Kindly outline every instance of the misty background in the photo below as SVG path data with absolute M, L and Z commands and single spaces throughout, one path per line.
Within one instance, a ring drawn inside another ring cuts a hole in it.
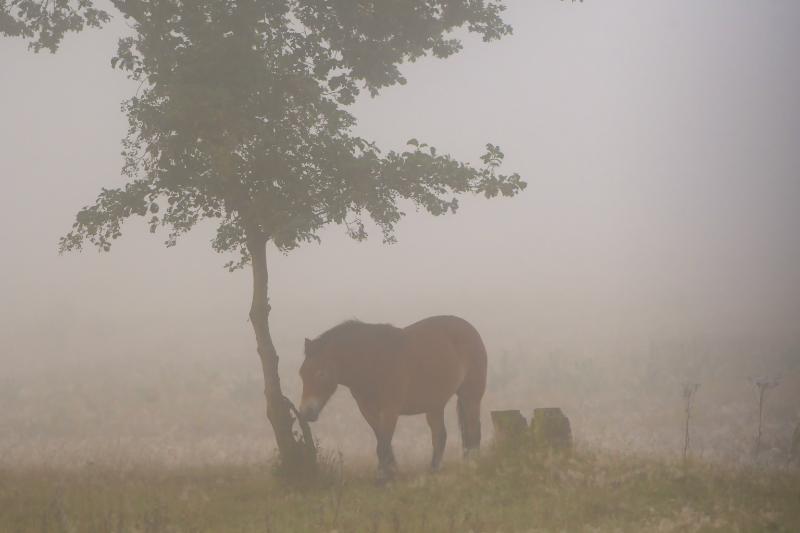
M 398 244 L 384 246 L 377 231 L 367 243 L 351 242 L 340 227 L 326 228 L 321 245 L 307 245 L 285 256 L 270 249 L 271 326 L 288 395 L 297 400 L 303 341 L 350 317 L 403 326 L 429 315 L 454 313 L 474 323 L 490 351 L 490 374 L 484 410 L 485 443 L 491 438 L 490 409 L 563 406 L 580 441 L 617 449 L 678 453 L 682 443 L 682 382 L 700 382 L 693 439 L 694 453 L 737 459 L 752 446 L 758 397 L 749 378 L 780 375 L 782 384 L 770 393 L 765 421 L 767 449 L 783 450 L 800 415 L 800 66 L 800 4 L 790 1 L 589 1 L 582 3 L 512 0 L 505 15 L 515 35 L 489 45 L 467 36 L 463 52 L 447 60 L 424 59 L 401 69 L 410 82 L 356 102 L 357 131 L 386 150 L 399 149 L 413 136 L 461 159 L 475 160 L 487 141 L 502 146 L 508 170 L 521 173 L 530 187 L 513 199 L 462 198 L 459 214 L 435 218 L 410 210 L 398 228 Z M 0 40 L 0 173 L 5 201 L 0 212 L 0 462 L 81 462 L 101 451 L 111 460 L 198 461 L 264 459 L 272 442 L 264 415 L 261 372 L 247 315 L 251 286 L 249 269 L 230 274 L 210 247 L 213 225 L 200 226 L 170 249 L 140 221 L 129 222 L 110 253 L 57 254 L 57 239 L 68 231 L 79 208 L 92 202 L 101 188 L 122 184 L 120 146 L 128 125 L 119 105 L 138 88 L 109 64 L 125 25 L 117 19 L 104 30 L 70 35 L 57 55 L 30 53 L 19 39 Z M 338 391 L 315 430 L 324 448 L 343 451 L 350 461 L 373 451 L 373 437 L 346 390 Z M 400 459 L 428 456 L 429 440 L 423 417 L 401 419 L 396 447 Z M 451 447 L 460 445 L 453 418 L 448 420 Z

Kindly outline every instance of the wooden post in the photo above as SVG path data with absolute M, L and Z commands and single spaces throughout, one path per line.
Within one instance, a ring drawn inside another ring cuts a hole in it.
M 499 410 L 491 412 L 491 417 L 494 429 L 495 443 L 500 446 L 515 445 L 522 443 L 527 429 L 527 422 L 519 410 Z
M 535 448 L 546 449 L 570 450 L 572 446 L 572 435 L 569 419 L 565 416 L 560 408 L 552 407 L 554 408 L 536 408 L 533 413 L 530 430 L 532 442 Z

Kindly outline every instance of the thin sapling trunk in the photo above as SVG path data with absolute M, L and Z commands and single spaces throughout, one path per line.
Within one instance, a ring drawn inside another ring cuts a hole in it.
M 266 405 L 266 415 L 274 431 L 280 457 L 281 466 L 285 473 L 291 476 L 301 476 L 306 477 L 316 472 L 316 451 L 309 425 L 297 417 L 297 412 L 291 401 L 283 395 L 278 370 L 279 359 L 269 331 L 269 321 L 270 307 L 268 297 L 268 274 L 266 258 L 266 248 L 267 238 L 257 229 L 248 228 L 247 239 L 247 246 L 251 257 L 253 277 L 253 297 L 249 315 L 256 338 L 258 352 L 262 367 Z M 296 419 L 301 427 L 302 435 L 295 435 L 293 428 Z

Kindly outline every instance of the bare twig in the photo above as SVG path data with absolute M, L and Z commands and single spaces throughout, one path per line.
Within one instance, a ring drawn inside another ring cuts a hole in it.
M 779 378 L 759 378 L 752 381 L 757 388 L 759 393 L 759 396 L 758 427 L 754 449 L 754 456 L 757 457 L 760 451 L 761 444 L 763 417 L 763 408 L 765 396 L 768 390 L 777 386 L 780 382 Z
M 690 425 L 691 411 L 694 397 L 701 384 L 696 383 L 685 383 L 683 386 L 683 397 L 686 403 L 685 406 L 685 428 L 684 437 L 683 460 L 685 462 L 688 454 L 690 443 Z

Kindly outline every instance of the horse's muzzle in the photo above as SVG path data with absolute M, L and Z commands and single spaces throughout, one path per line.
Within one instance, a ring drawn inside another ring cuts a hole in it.
M 310 422 L 314 422 L 318 420 L 320 409 L 320 405 L 318 401 L 314 400 L 309 400 L 311 401 L 302 402 L 298 411 L 299 416 L 303 421 Z

